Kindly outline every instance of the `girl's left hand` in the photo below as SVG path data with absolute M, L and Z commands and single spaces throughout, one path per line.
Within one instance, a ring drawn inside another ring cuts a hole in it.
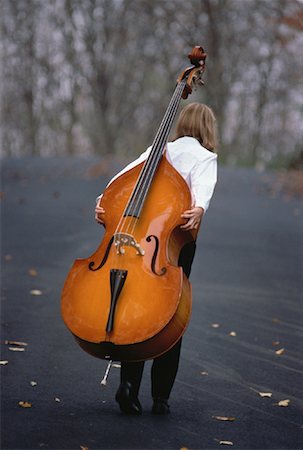
M 100 216 L 100 215 L 105 214 L 105 211 L 103 207 L 96 205 L 95 210 L 95 219 L 99 224 L 104 225 L 104 221 L 103 220 Z
M 199 227 L 204 211 L 205 210 L 201 207 L 195 207 L 191 209 L 184 212 L 181 216 L 183 218 L 188 220 L 186 224 L 179 227 L 183 230 L 186 231 L 196 229 Z

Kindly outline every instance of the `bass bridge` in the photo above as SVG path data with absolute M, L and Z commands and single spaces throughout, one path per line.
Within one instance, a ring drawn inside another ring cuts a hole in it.
M 125 251 L 124 246 L 128 246 L 133 247 L 136 249 L 136 253 L 141 256 L 144 256 L 145 252 L 140 245 L 132 235 L 127 233 L 116 233 L 114 236 L 114 245 L 116 246 L 117 254 L 121 254 L 121 255 L 125 254 Z

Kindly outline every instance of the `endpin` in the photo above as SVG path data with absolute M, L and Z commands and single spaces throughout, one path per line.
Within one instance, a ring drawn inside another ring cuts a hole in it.
M 107 379 L 109 375 L 109 373 L 111 369 L 111 367 L 119 368 L 122 366 L 119 364 L 114 364 L 112 359 L 108 363 L 104 376 L 100 383 L 101 386 L 106 386 L 107 384 Z

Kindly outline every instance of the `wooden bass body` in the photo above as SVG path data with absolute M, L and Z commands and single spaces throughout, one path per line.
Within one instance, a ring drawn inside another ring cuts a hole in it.
M 108 186 L 104 193 L 100 203 L 104 210 L 105 233 L 99 248 L 88 258 L 75 260 L 65 282 L 62 294 L 62 314 L 65 324 L 75 337 L 82 349 L 94 356 L 105 359 L 128 361 L 137 361 L 153 358 L 169 350 L 180 338 L 184 332 L 189 321 L 191 309 L 191 285 L 178 264 L 178 260 L 181 249 L 196 237 L 191 233 L 180 230 L 180 225 L 186 222 L 180 217 L 183 212 L 191 207 L 191 194 L 185 181 L 163 155 L 159 164 L 153 181 L 139 218 L 123 216 L 128 201 L 139 176 L 143 163 L 121 175 Z M 116 244 L 117 236 L 122 240 L 120 251 Z

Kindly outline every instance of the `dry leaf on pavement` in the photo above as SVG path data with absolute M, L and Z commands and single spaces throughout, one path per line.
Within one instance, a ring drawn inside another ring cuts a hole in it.
M 34 289 L 30 291 L 31 296 L 32 295 L 36 295 L 37 296 L 42 295 L 42 291 L 37 289 Z
M 25 348 L 17 347 L 9 347 L 9 350 L 13 351 L 17 351 L 21 352 L 25 351 Z
M 18 405 L 19 403 L 19 407 L 20 406 L 24 408 L 28 408 L 32 407 L 32 404 L 30 402 L 24 401 L 19 401 Z
M 228 334 L 231 336 L 236 336 L 237 335 L 235 331 L 232 331 Z
M 233 445 L 233 442 L 231 441 L 223 440 L 213 439 L 218 442 L 219 442 L 220 445 Z
M 268 398 L 272 397 L 272 393 L 270 392 L 258 392 L 258 394 L 262 397 L 270 397 Z
M 235 417 L 231 417 L 219 416 L 211 416 L 215 419 L 221 421 L 235 421 L 236 419 Z
M 32 268 L 31 267 L 28 271 L 28 273 L 29 275 L 34 277 L 38 275 L 38 273 L 36 269 Z
M 31 386 L 36 386 L 37 384 L 38 383 L 34 381 L 30 381 Z
M 89 450 L 88 447 L 80 446 L 81 450 Z
M 214 328 L 219 328 L 220 326 L 220 324 L 216 323 L 214 323 L 210 325 Z
M 7 345 L 23 346 L 27 346 L 28 344 L 26 342 L 16 341 L 6 340 L 3 342 Z
M 277 405 L 283 407 L 287 407 L 289 405 L 290 401 L 289 399 L 284 399 L 286 400 L 282 400 L 277 403 Z
M 285 350 L 286 349 L 282 348 L 274 352 L 278 355 L 282 355 L 285 351 Z

